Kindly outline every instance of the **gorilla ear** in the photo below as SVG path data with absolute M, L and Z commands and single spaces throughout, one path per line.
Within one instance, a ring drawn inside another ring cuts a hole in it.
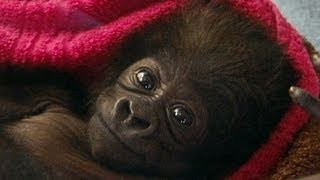
M 320 73 L 320 55 L 319 50 L 318 52 L 315 48 L 308 40 L 304 39 L 304 43 L 306 47 L 313 62 L 315 68 L 318 73 Z

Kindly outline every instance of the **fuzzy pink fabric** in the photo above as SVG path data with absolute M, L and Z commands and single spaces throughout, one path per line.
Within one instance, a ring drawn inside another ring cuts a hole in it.
M 92 76 L 97 67 L 110 61 L 112 56 L 119 45 L 131 34 L 142 29 L 160 18 L 165 17 L 174 12 L 184 2 L 179 0 L 0 0 L 0 64 L 7 64 L 22 65 L 25 67 L 41 66 L 46 67 L 52 67 L 69 71 L 76 73 L 83 77 L 87 78 Z
M 92 76 L 99 66 L 108 63 L 112 58 L 117 48 L 125 41 L 127 37 L 162 18 L 172 14 L 178 8 L 184 5 L 184 0 L 0 0 L 0 65 L 12 64 L 27 67 L 43 66 L 66 70 L 87 78 Z M 307 90 L 315 95 L 319 95 L 319 80 L 313 68 L 307 51 L 303 44 L 303 40 L 294 28 L 289 24 L 270 0 L 216 0 L 217 2 L 224 1 L 229 3 L 236 9 L 240 11 L 245 15 L 261 22 L 269 31 L 271 37 L 281 44 L 292 60 L 292 64 L 299 75 L 300 79 L 297 85 Z M 255 153 L 252 158 L 230 177 L 230 179 L 259 179 L 267 175 L 292 142 L 295 135 L 308 120 L 308 114 L 298 106 L 292 105 L 287 113 L 279 124 L 276 130 L 271 136 L 268 142 Z

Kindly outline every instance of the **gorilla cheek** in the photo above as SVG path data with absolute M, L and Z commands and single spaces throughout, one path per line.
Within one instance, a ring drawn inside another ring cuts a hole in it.
M 119 138 L 112 133 L 108 128 L 105 128 L 101 121 L 95 116 L 91 120 L 89 124 L 89 135 L 91 146 L 91 150 L 93 158 L 97 161 L 106 166 L 114 168 L 118 170 L 131 171 L 140 171 L 145 172 L 145 170 L 150 171 L 147 173 L 166 174 L 178 174 L 186 170 L 190 170 L 190 165 L 180 160 L 176 157 L 166 153 L 161 147 L 154 146 L 154 148 L 151 148 L 148 154 L 140 154 L 135 151 L 133 151 L 125 144 L 120 142 Z M 144 147 L 148 149 L 145 145 L 140 145 Z

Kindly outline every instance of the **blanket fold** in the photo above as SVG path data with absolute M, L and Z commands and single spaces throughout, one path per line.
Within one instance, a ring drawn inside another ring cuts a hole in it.
M 288 151 L 284 154 L 279 162 L 275 167 L 272 172 L 269 178 L 273 180 L 277 180 L 292 179 L 299 178 L 315 174 L 320 172 L 320 123 L 319 119 L 312 118 L 303 128 L 297 135 L 294 140 Z M 305 39 L 305 44 L 310 55 L 313 59 L 320 57 L 320 53 L 316 50 L 312 44 Z M 320 75 L 319 70 L 319 66 L 314 66 L 317 70 L 318 76 Z

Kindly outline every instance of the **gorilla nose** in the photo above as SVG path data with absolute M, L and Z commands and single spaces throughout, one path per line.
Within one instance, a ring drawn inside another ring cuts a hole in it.
M 125 124 L 125 125 L 131 128 L 138 130 L 143 130 L 148 128 L 151 124 L 151 123 L 146 120 L 135 117 L 131 115 L 132 116 L 130 116 L 122 122 Z
M 152 123 L 149 118 L 148 119 L 144 117 L 149 117 L 145 111 L 139 107 L 133 108 L 133 102 L 127 99 L 121 99 L 116 102 L 116 105 L 114 115 L 115 120 L 118 124 L 119 122 L 122 124 L 123 128 L 132 131 L 132 130 L 138 133 L 144 133 L 150 129 L 151 129 Z

